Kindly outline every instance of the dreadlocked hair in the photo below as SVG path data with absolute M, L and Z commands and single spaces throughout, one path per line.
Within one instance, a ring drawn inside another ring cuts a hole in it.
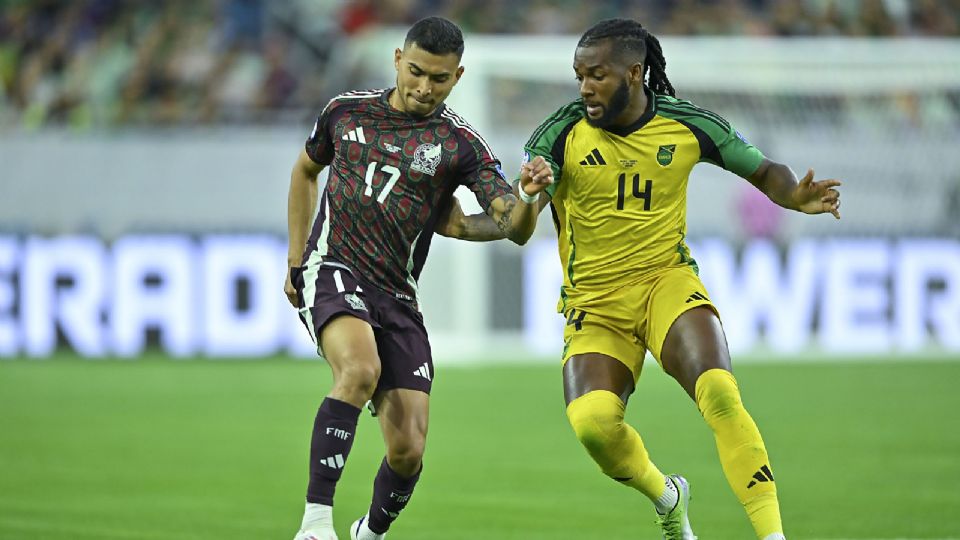
M 578 47 L 589 46 L 593 45 L 600 41 L 609 39 L 615 41 L 615 50 L 632 53 L 643 59 L 644 72 L 643 77 L 649 87 L 657 94 L 675 96 L 675 90 L 665 73 L 666 63 L 659 40 L 645 29 L 640 23 L 629 19 L 607 19 L 599 22 L 586 31 L 579 40 Z

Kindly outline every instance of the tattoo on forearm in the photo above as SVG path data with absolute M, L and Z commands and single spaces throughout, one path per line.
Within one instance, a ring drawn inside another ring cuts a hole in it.
M 478 214 L 474 216 L 468 216 L 464 223 L 463 239 L 478 240 L 483 241 L 500 239 L 505 237 L 498 225 L 487 214 Z
M 505 197 L 505 207 L 500 219 L 497 223 L 498 228 L 504 233 L 502 234 L 509 236 L 509 234 L 512 229 L 512 213 L 517 204 L 517 199 L 512 195 Z

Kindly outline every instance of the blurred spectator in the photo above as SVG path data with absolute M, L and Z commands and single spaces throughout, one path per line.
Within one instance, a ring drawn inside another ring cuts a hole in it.
M 771 22 L 773 33 L 780 36 L 800 36 L 813 34 L 816 27 L 815 18 L 808 7 L 807 3 L 800 0 L 781 0 L 774 3 Z
M 910 18 L 910 25 L 914 34 L 933 36 L 957 36 L 960 23 L 960 1 L 954 0 L 950 1 L 936 0 L 918 0 L 911 3 Z
M 897 29 L 893 19 L 884 0 L 862 0 L 857 20 L 854 26 L 856 33 L 872 37 L 893 36 L 897 34 Z
M 366 27 L 375 23 L 377 16 L 377 11 L 374 0 L 347 0 L 343 8 L 341 15 L 341 27 L 344 33 L 351 35 L 360 31 Z
M 287 45 L 282 38 L 277 37 L 268 41 L 265 48 L 266 73 L 259 88 L 255 102 L 256 107 L 262 111 L 267 111 L 285 108 L 289 106 L 299 82 L 294 73 L 288 66 L 286 53 Z
M 224 44 L 226 48 L 237 46 L 254 50 L 258 48 L 263 31 L 264 10 L 262 0 L 223 0 L 222 15 L 224 19 L 223 28 Z
M 574 0 L 259 0 L 168 0 L 162 3 L 131 0 L 38 0 L 14 2 L 0 0 L 0 127 L 14 125 L 31 130 L 48 125 L 67 125 L 78 129 L 116 125 L 269 122 L 316 113 L 296 113 L 321 106 L 337 90 L 351 86 L 351 67 L 334 64 L 331 53 L 344 38 L 385 25 L 407 25 L 426 15 L 443 15 L 459 23 L 467 33 L 579 34 L 594 21 L 613 16 L 635 17 L 659 35 L 749 35 L 954 36 L 960 35 L 960 0 L 678 0 L 672 3 L 653 0 L 607 0 L 585 3 Z

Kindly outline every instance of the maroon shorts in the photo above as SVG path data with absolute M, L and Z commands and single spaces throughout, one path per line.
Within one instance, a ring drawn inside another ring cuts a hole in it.
M 352 270 L 347 266 L 332 262 L 325 262 L 318 265 L 291 269 L 291 277 L 300 301 L 300 317 L 320 351 L 319 337 L 323 327 L 336 316 L 347 315 L 364 320 L 372 326 L 381 363 L 381 373 L 377 388 L 380 391 L 398 388 L 419 390 L 430 394 L 434 373 L 431 349 L 421 313 L 411 305 L 398 299 L 376 287 L 360 282 Z

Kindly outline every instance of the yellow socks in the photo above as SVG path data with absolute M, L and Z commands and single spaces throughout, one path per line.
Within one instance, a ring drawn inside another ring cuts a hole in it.
M 701 375 L 696 384 L 696 402 L 705 420 L 714 433 L 723 470 L 736 496 L 745 508 L 759 539 L 774 538 L 783 531 L 775 484 L 766 450 L 756 425 L 743 406 L 735 379 L 730 372 L 720 369 L 712 369 Z M 578 438 L 604 474 L 643 493 L 656 504 L 661 497 L 665 497 L 665 477 L 650 460 L 639 434 L 624 421 L 625 406 L 618 396 L 608 391 L 592 391 L 572 401 L 567 408 L 567 416 Z
M 774 479 L 766 450 L 757 426 L 743 406 L 736 381 L 730 372 L 720 369 L 710 369 L 697 379 L 695 392 L 697 405 L 707 423 L 714 433 L 720 459 L 726 477 L 736 496 L 743 505 L 759 538 L 763 539 L 773 534 L 783 532 Z
M 639 435 L 634 428 L 624 422 L 625 406 L 618 396 L 608 391 L 598 390 L 589 392 L 572 401 L 567 407 L 567 415 L 577 437 L 600 468 L 604 474 L 641 492 L 654 501 L 664 495 L 665 485 L 665 477 L 651 461 Z

